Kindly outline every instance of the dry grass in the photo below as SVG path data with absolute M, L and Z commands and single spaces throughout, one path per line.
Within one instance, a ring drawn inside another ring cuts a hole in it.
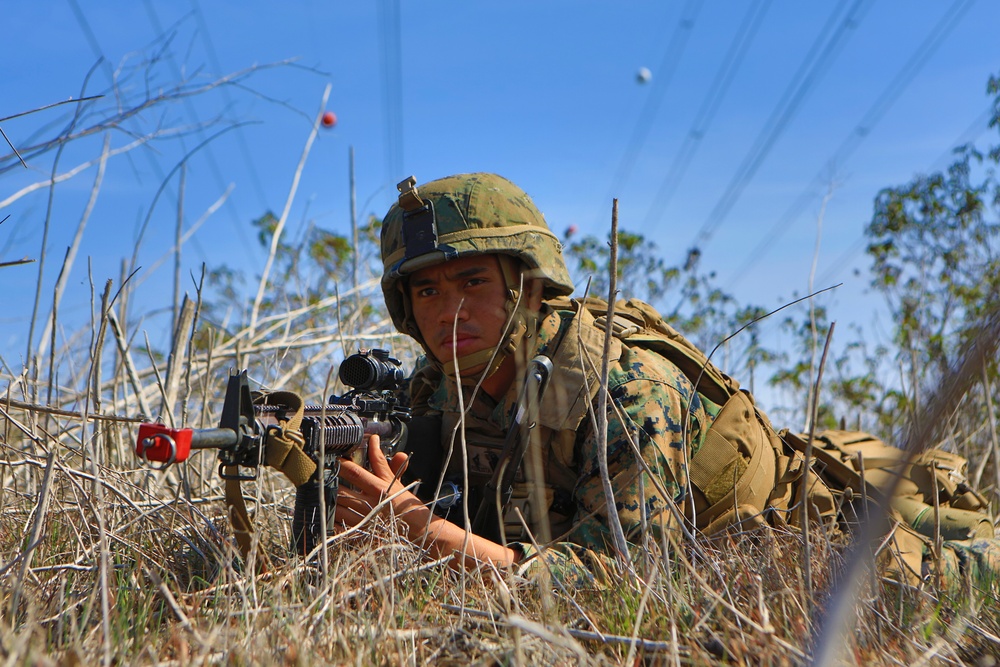
M 633 552 L 638 577 L 615 573 L 604 587 L 549 580 L 543 569 L 527 576 L 489 570 L 459 573 L 400 537 L 390 519 L 378 519 L 350 536 L 331 540 L 327 567 L 288 554 L 293 489 L 272 471 L 243 488 L 258 528 L 257 561 L 270 564 L 263 570 L 242 567 L 234 547 L 212 455 L 203 453 L 163 473 L 144 467 L 132 454 L 136 415 L 155 415 L 164 422 L 202 427 L 216 423 L 228 367 L 251 367 L 251 376 L 275 388 L 304 389 L 319 397 L 335 389 L 324 384 L 328 368 L 313 361 L 332 359 L 362 343 L 390 348 L 409 365 L 414 356 L 370 307 L 373 282 L 304 305 L 286 298 L 300 286 L 294 279 L 261 279 L 246 328 L 205 325 L 198 298 L 172 308 L 179 326 L 162 355 L 138 351 L 144 335 L 130 323 L 125 304 L 135 299 L 128 289 L 93 297 L 94 321 L 56 350 L 60 289 L 52 297 L 53 309 L 23 371 L 13 371 L 1 355 L 5 393 L 0 398 L 0 665 L 161 664 L 601 664 L 605 663 L 794 665 L 810 662 L 813 638 L 824 631 L 824 605 L 846 583 L 836 580 L 847 556 L 817 532 L 810 537 L 810 586 L 806 582 L 801 535 L 772 530 L 679 547 L 666 554 Z M 995 591 L 908 589 L 878 580 L 867 572 L 854 599 L 853 629 L 839 639 L 847 665 L 979 664 L 1000 652 L 1000 613 Z M 18 192 L 0 205 L 66 179 L 53 168 L 52 178 Z M 278 224 L 285 223 L 294 193 L 293 187 Z M 49 149 L 47 143 L 27 153 L 29 160 Z M 114 116 L 97 130 L 126 122 Z M 279 284 L 290 286 L 267 303 Z M 73 247 L 62 270 L 69 276 Z M 268 267 L 278 246 L 275 233 Z M 180 246 L 172 250 L 180 267 Z M 298 170 L 308 156 L 308 140 Z
M 271 470 L 243 488 L 259 529 L 256 562 L 268 562 L 266 569 L 241 566 L 227 520 L 214 458 L 205 452 L 165 472 L 151 471 L 132 455 L 136 420 L 113 416 L 156 412 L 166 421 L 204 426 L 217 422 L 227 368 L 251 361 L 255 376 L 272 378 L 272 386 L 315 382 L 317 359 L 328 359 L 360 340 L 392 347 L 408 364 L 414 352 L 385 337 L 386 322 L 362 317 L 372 284 L 310 307 L 262 314 L 255 326 L 226 335 L 202 323 L 195 300 L 180 308 L 179 326 L 165 363 L 139 362 L 107 296 L 83 353 L 66 348 L 58 354 L 75 358 L 77 392 L 48 386 L 25 375 L 10 379 L 0 410 L 0 655 L 3 664 L 426 664 L 601 664 L 606 663 L 796 665 L 810 662 L 816 636 L 824 631 L 824 605 L 845 584 L 836 580 L 847 555 L 818 532 L 811 535 L 811 587 L 806 585 L 801 534 L 771 530 L 682 546 L 667 553 L 633 551 L 636 576 L 613 573 L 604 587 L 549 579 L 546 572 L 457 572 L 399 536 L 390 519 L 378 519 L 357 533 L 330 541 L 327 567 L 288 554 L 293 489 Z M 858 588 L 851 631 L 839 640 L 847 665 L 977 664 L 1000 651 L 1000 617 L 994 591 L 911 590 L 875 579 L 868 572 Z
M 6 664 L 424 664 L 599 664 L 638 660 L 660 664 L 801 664 L 809 661 L 810 639 L 821 625 L 824 600 L 834 588 L 843 553 L 813 534 L 813 601 L 806 600 L 800 535 L 772 530 L 686 547 L 666 556 L 649 553 L 636 561 L 641 580 L 613 574 L 610 587 L 544 585 L 547 578 L 487 570 L 463 574 L 432 560 L 397 534 L 390 520 L 378 520 L 348 539 L 334 539 L 329 546 L 329 570 L 287 554 L 293 489 L 273 473 L 243 487 L 255 512 L 261 551 L 271 565 L 256 574 L 240 569 L 210 455 L 202 454 L 167 474 L 148 471 L 130 457 L 132 423 L 90 422 L 4 406 L 0 540 L 0 656 Z M 1000 649 L 1000 623 L 994 598 L 967 592 L 941 596 L 868 579 L 861 588 L 854 631 L 844 639 L 847 663 L 865 665 L 969 664 Z

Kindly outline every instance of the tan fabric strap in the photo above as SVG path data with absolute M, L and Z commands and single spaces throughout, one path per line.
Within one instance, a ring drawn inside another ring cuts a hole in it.
M 297 487 L 308 481 L 318 466 L 303 450 L 304 439 L 300 430 L 304 414 L 304 400 L 294 392 L 281 391 L 262 395 L 254 402 L 286 406 L 289 417 L 275 426 L 270 426 L 264 436 L 263 463 L 280 471 Z M 239 467 L 226 467 L 225 499 L 237 544 L 245 561 L 248 557 L 253 539 L 253 526 L 244 501 L 239 476 Z
M 264 460 L 267 465 L 281 471 L 297 487 L 307 482 L 317 468 L 316 463 L 303 451 L 304 441 L 301 432 L 301 425 L 304 413 L 304 402 L 300 396 L 293 392 L 282 391 L 266 394 L 267 403 L 286 406 L 291 414 L 287 421 L 280 424 L 280 428 L 273 428 L 268 431 L 264 446 Z
M 727 402 L 707 433 L 704 443 L 692 459 L 689 469 L 691 481 L 704 497 L 707 507 L 696 507 L 696 523 L 701 528 L 720 525 L 719 518 L 731 512 L 734 520 L 743 520 L 755 510 L 757 514 L 763 512 L 775 484 L 776 454 L 764 425 L 759 420 L 751 398 L 744 392 L 738 390 Z
M 252 522 L 248 514 L 245 502 L 243 498 L 240 482 L 238 478 L 239 468 L 235 466 L 225 468 L 225 472 L 230 477 L 226 479 L 225 488 L 225 501 L 227 505 L 229 517 L 240 552 L 245 561 L 249 554 L 252 542 L 253 532 Z

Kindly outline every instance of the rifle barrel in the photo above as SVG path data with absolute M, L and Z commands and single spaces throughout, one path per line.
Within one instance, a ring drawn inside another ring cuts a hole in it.
M 191 444 L 191 449 L 224 448 L 228 448 L 236 445 L 239 439 L 239 435 L 233 430 L 229 428 L 207 428 L 205 429 L 192 429 Z

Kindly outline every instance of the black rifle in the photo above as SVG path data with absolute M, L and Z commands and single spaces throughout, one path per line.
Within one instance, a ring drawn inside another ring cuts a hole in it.
M 338 487 L 339 459 L 349 455 L 372 435 L 380 435 L 382 449 L 387 455 L 405 443 L 409 410 L 398 405 L 396 393 L 403 379 L 400 363 L 385 350 L 375 349 L 348 356 L 339 368 L 340 381 L 353 389 L 342 396 L 331 396 L 327 405 L 304 405 L 301 426 L 302 450 L 317 467 L 308 480 L 297 486 L 292 531 L 292 550 L 305 555 L 324 539 L 321 513 L 325 507 L 327 534 L 333 531 Z M 246 370 L 230 373 L 219 427 L 206 429 L 176 429 L 157 424 L 141 424 L 136 442 L 136 454 L 144 459 L 163 463 L 160 469 L 185 460 L 193 449 L 218 449 L 220 478 L 236 482 L 256 479 L 265 457 L 265 446 L 271 433 L 295 414 L 297 407 L 281 402 L 286 393 L 252 395 Z M 239 468 L 250 468 L 249 473 L 242 474 Z

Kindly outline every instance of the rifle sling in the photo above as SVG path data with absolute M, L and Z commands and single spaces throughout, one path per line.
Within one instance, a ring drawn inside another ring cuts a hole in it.
M 231 525 L 239 548 L 244 561 L 248 558 L 253 536 L 253 528 L 242 493 L 240 481 L 238 477 L 239 471 L 238 466 L 226 467 L 227 478 L 225 482 L 225 500 Z
M 307 482 L 317 468 L 317 464 L 303 451 L 304 439 L 300 430 L 304 412 L 304 403 L 300 396 L 292 392 L 274 392 L 266 395 L 266 401 L 287 406 L 292 415 L 277 426 L 269 427 L 265 433 L 263 449 L 263 463 L 282 472 L 297 488 Z M 243 559 L 247 560 L 253 540 L 253 526 L 242 493 L 238 466 L 226 467 L 225 500 L 236 540 Z

